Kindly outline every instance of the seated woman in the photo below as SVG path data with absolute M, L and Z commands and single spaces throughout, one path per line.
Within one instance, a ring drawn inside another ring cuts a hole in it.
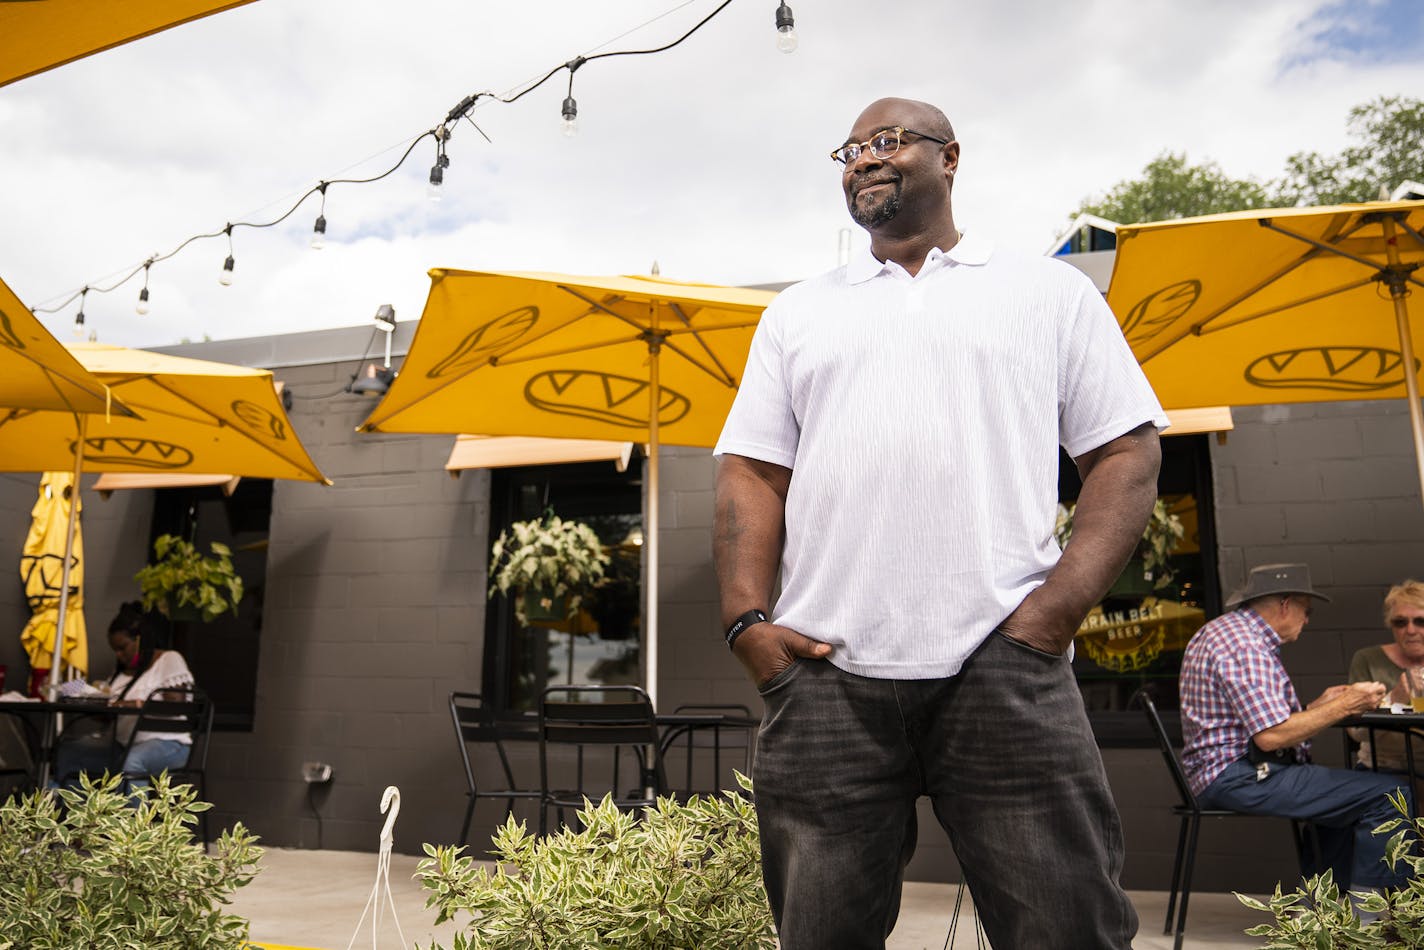
M 1424 667 L 1424 583 L 1411 579 L 1391 587 L 1384 600 L 1383 619 L 1393 636 L 1393 642 L 1362 648 L 1355 653 L 1349 666 L 1349 681 L 1354 682 L 1378 681 L 1390 690 L 1389 701 L 1407 706 L 1412 702 L 1408 671 Z M 1370 768 L 1374 762 L 1381 768 L 1402 772 L 1406 767 L 1404 737 L 1398 734 L 1376 733 L 1376 748 L 1371 748 L 1367 730 L 1357 729 L 1350 732 L 1361 743 L 1358 758 L 1359 767 Z
M 187 734 L 140 732 L 133 736 L 136 720 L 130 716 L 120 716 L 114 729 L 78 729 L 72 737 L 68 729 L 57 747 L 55 775 L 63 782 L 76 784 L 77 774 L 112 771 L 117 764 L 127 777 L 128 785 L 147 785 L 147 776 L 186 764 L 193 739 Z M 144 612 L 140 602 L 124 603 L 108 628 L 108 639 L 116 657 L 116 668 L 108 683 L 111 705 L 140 706 L 152 691 L 193 686 L 193 676 L 181 654 L 169 648 L 169 623 L 160 614 Z M 123 750 L 132 734 L 134 742 L 121 763 L 114 762 L 116 755 Z

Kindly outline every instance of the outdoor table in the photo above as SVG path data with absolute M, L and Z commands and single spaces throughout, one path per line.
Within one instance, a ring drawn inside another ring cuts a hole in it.
M 35 757 L 37 764 L 37 785 L 43 789 L 49 778 L 51 758 L 59 735 L 63 714 L 82 716 L 94 715 L 114 718 L 140 714 L 142 710 L 136 706 L 117 706 L 104 701 L 63 698 L 55 701 L 0 701 L 0 714 L 26 715 L 31 714 L 43 714 L 39 731 L 39 742 Z
M 1406 712 L 1396 713 L 1384 710 L 1356 714 L 1339 721 L 1335 725 L 1342 728 L 1356 727 L 1368 729 L 1371 743 L 1371 768 L 1377 770 L 1376 744 L 1373 737 L 1376 731 L 1398 732 L 1404 735 L 1407 771 L 1412 789 L 1418 777 L 1412 743 L 1416 730 L 1424 730 L 1424 713 Z M 1412 807 L 1410 817 L 1417 818 L 1419 802 L 1415 801 Z

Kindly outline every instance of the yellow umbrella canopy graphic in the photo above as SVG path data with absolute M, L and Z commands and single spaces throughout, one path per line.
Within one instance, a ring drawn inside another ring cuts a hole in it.
M 21 642 L 34 669 L 48 668 L 51 664 L 63 582 L 66 535 L 70 506 L 80 504 L 77 492 L 73 491 L 74 479 L 70 472 L 46 472 L 41 479 L 36 503 L 20 562 L 20 572 L 32 616 L 21 634 Z M 75 535 L 71 546 L 61 665 L 84 676 L 88 670 L 87 636 L 82 608 L 82 536 L 76 519 Z

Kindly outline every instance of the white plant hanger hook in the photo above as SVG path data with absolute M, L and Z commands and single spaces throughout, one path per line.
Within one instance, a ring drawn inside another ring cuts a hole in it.
M 402 948 L 408 948 L 398 917 L 389 882 L 389 872 L 393 840 L 394 826 L 400 810 L 400 792 L 396 786 L 387 786 L 381 797 L 380 810 L 387 816 L 380 832 L 377 872 L 375 883 L 348 945 L 347 950 L 354 946 L 369 912 L 371 916 L 371 948 L 376 950 L 381 921 L 384 911 L 388 907 Z

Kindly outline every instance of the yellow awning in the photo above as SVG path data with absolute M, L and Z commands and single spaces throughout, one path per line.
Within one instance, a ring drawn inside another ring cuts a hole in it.
M 225 495 L 232 495 L 241 479 L 237 477 L 223 474 L 208 475 L 202 474 L 125 473 L 103 473 L 92 487 L 104 497 L 117 490 L 153 489 L 222 486 Z
M 1179 409 L 1167 411 L 1169 426 L 1162 432 L 1162 436 L 1173 436 L 1210 433 L 1223 434 L 1235 428 L 1230 406 L 1215 406 L 1192 409 Z
M 445 467 L 455 477 L 463 470 L 472 469 L 604 461 L 612 461 L 619 472 L 626 471 L 635 443 L 591 440 L 460 434 L 456 438 Z
M 61 342 L 52 336 L 4 282 L 0 279 L 0 409 L 24 409 L 131 415 L 128 409 L 107 391 L 105 384 L 82 366 Z

